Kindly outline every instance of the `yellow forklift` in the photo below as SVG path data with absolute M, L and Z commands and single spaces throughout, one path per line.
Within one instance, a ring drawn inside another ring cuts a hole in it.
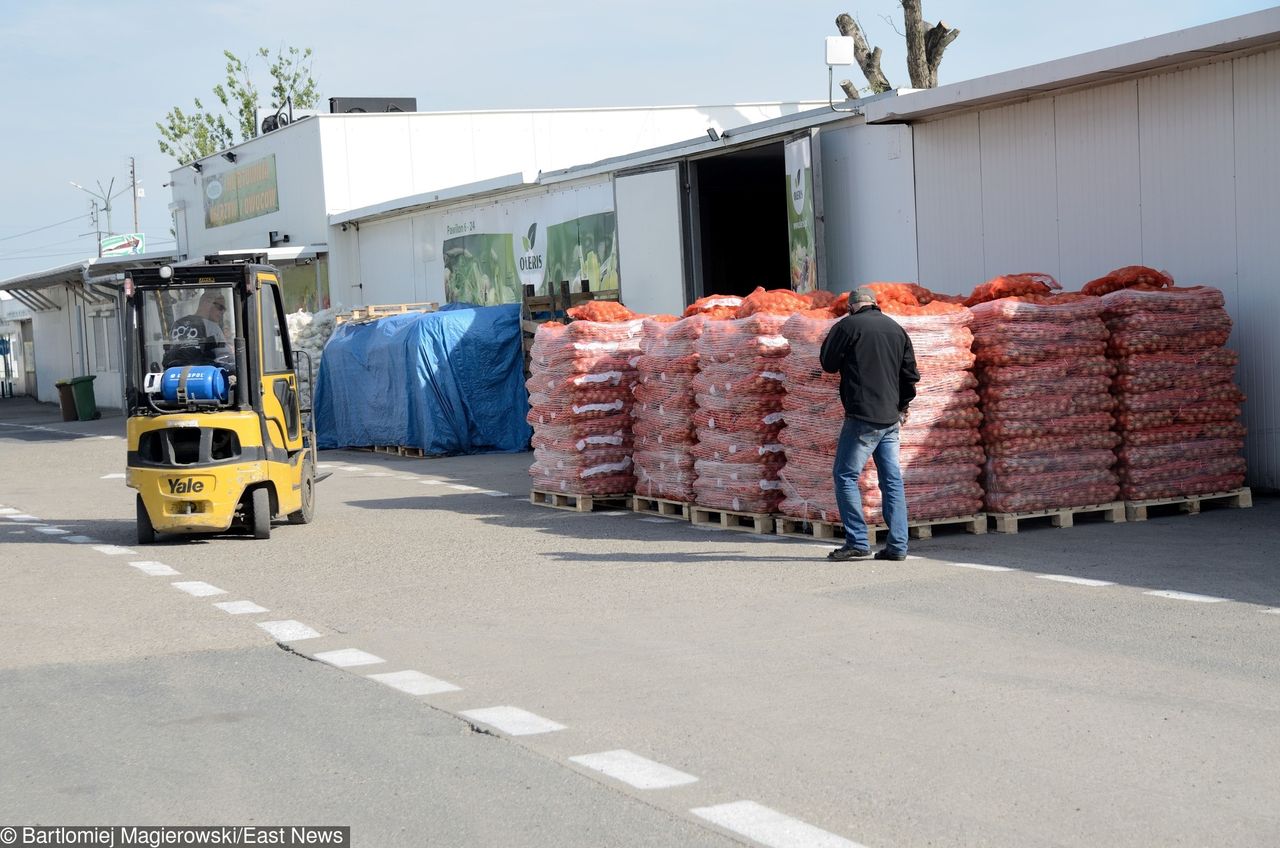
M 280 273 L 270 265 L 242 262 L 134 270 L 124 281 L 127 433 L 127 485 L 136 490 L 137 542 L 153 543 L 159 534 L 246 532 L 259 539 L 269 539 L 274 517 L 285 516 L 291 524 L 311 523 L 315 510 L 315 439 L 311 414 L 300 406 L 300 373 L 305 373 L 308 388 L 314 388 L 313 364 L 305 353 L 292 351 L 282 298 Z M 298 371 L 294 357 L 305 360 L 305 372 Z

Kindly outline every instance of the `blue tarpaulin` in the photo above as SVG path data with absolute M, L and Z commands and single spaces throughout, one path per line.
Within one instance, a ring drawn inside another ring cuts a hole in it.
M 490 307 L 447 307 L 441 312 L 398 315 L 367 323 L 349 323 L 338 326 L 324 349 L 315 394 L 315 421 L 319 449 L 401 445 L 420 448 L 431 455 L 526 451 L 532 432 L 526 421 L 528 398 L 524 383 L 519 304 Z

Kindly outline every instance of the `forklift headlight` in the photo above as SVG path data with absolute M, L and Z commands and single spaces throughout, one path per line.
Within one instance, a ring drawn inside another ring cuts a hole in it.
M 173 270 L 171 266 L 166 265 L 159 267 L 159 276 L 163 279 L 167 280 L 172 278 L 173 274 Z

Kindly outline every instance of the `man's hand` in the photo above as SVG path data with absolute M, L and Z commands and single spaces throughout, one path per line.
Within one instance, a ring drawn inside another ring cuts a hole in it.
M 900 425 L 904 425 L 907 423 L 909 416 L 909 408 L 900 411 L 899 419 Z

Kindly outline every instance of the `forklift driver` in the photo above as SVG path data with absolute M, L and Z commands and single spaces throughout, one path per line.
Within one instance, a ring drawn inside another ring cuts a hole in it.
M 226 308 L 226 292 L 215 289 L 207 289 L 202 294 L 195 312 L 176 321 L 170 332 L 170 342 L 167 348 L 164 367 L 199 365 L 214 365 L 233 373 L 235 369 L 234 358 L 223 329 Z

